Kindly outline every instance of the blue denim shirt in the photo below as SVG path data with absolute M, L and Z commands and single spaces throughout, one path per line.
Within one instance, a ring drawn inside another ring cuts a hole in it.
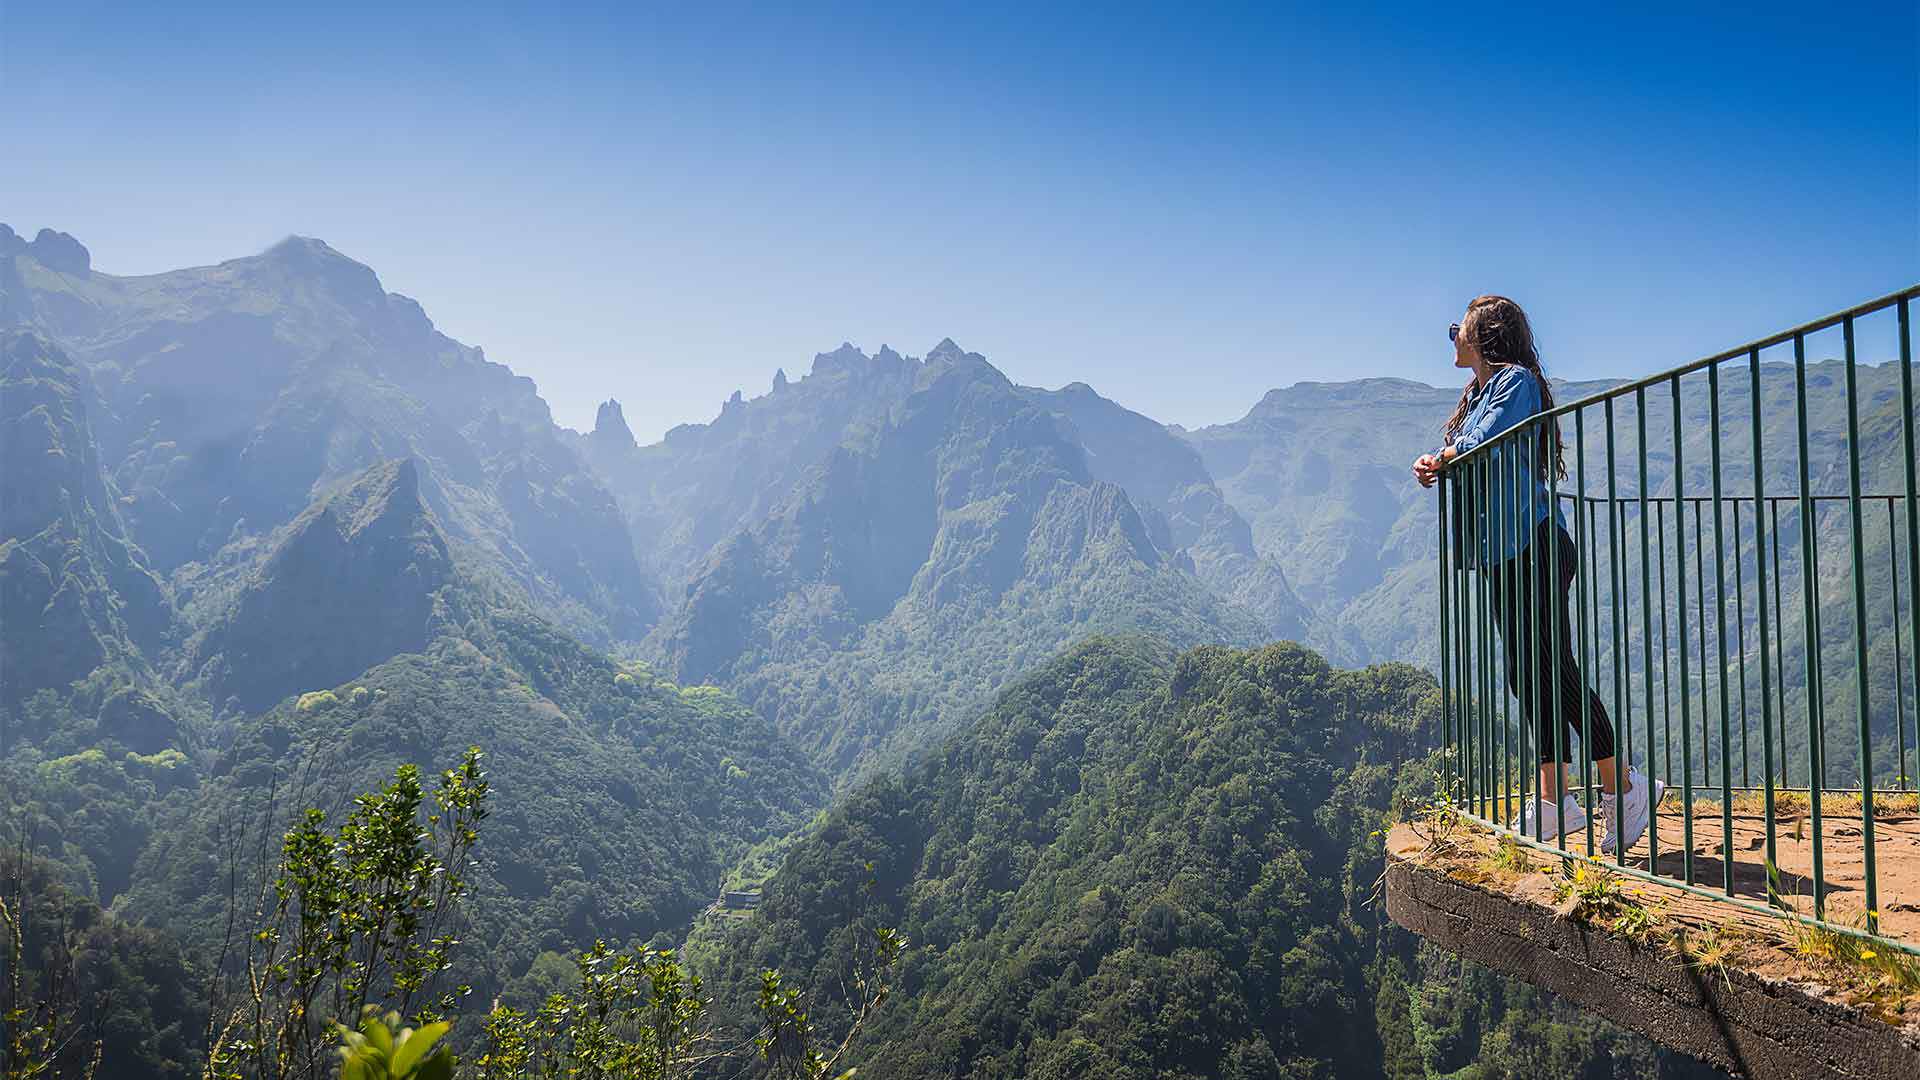
M 1457 467 L 1463 470 L 1456 493 L 1468 501 L 1460 509 L 1470 524 L 1470 536 L 1477 539 L 1478 565 L 1509 559 L 1526 549 L 1538 524 L 1550 514 L 1564 527 L 1564 515 L 1548 492 L 1543 471 L 1535 464 L 1549 431 L 1537 428 L 1531 448 L 1525 434 L 1493 448 L 1483 466 L 1478 459 Z M 1456 453 L 1462 455 L 1542 411 L 1543 401 L 1539 379 L 1518 365 L 1499 365 L 1486 382 L 1469 392 L 1467 416 L 1451 443 Z M 1483 467 L 1487 470 L 1488 488 L 1483 499 L 1475 496 Z M 1505 535 L 1495 537 L 1496 528 Z

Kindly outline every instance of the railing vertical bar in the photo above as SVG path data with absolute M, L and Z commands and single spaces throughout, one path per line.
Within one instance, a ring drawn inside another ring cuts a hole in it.
M 1544 755 L 1544 747 L 1538 744 L 1542 703 L 1538 676 L 1541 656 L 1539 614 L 1541 607 L 1538 591 L 1538 562 L 1541 552 L 1530 543 L 1528 549 L 1528 563 L 1523 582 L 1528 657 L 1523 681 L 1529 706 L 1522 721 L 1523 746 L 1530 735 L 1533 741 L 1531 753 L 1522 753 L 1523 763 L 1530 771 L 1535 811 L 1535 840 L 1540 838 L 1545 796 L 1540 779 L 1539 759 Z M 1530 536 L 1537 539 L 1539 534 L 1535 524 L 1540 508 L 1536 500 L 1538 484 L 1529 479 L 1526 488 L 1527 507 L 1525 517 Z M 1528 470 L 1539 466 L 1537 424 L 1529 423 L 1526 432 L 1527 443 L 1525 460 Z M 1564 832 L 1564 822 L 1561 817 L 1562 803 L 1555 802 L 1556 820 Z
M 1614 815 L 1615 859 L 1623 866 L 1626 859 L 1625 845 L 1617 842 L 1624 834 L 1625 799 L 1619 796 L 1625 791 L 1626 771 L 1631 759 L 1627 740 L 1630 729 L 1630 714 L 1623 707 L 1623 662 L 1624 644 L 1620 559 L 1616 543 L 1619 527 L 1617 503 L 1617 469 L 1614 398 L 1605 399 L 1603 412 L 1606 439 L 1609 611 L 1610 615 L 1613 700 L 1612 718 L 1616 735 L 1616 743 L 1613 769 L 1615 781 Z
M 1488 577 L 1492 566 L 1488 563 L 1491 541 L 1491 507 L 1488 480 L 1490 474 L 1484 454 L 1477 463 L 1477 482 L 1482 536 L 1477 556 L 1480 561 L 1475 578 L 1475 588 L 1480 616 L 1481 652 L 1478 677 L 1482 692 L 1480 709 L 1481 747 L 1480 761 L 1481 813 L 1486 817 L 1490 812 L 1491 787 L 1492 689 L 1492 621 L 1488 599 Z
M 1619 663 L 1622 673 L 1619 703 L 1614 721 L 1620 737 L 1619 752 L 1627 769 L 1631 767 L 1636 737 L 1631 722 L 1633 715 L 1633 679 L 1631 639 L 1633 630 L 1631 577 L 1630 564 L 1632 553 L 1628 533 L 1628 520 L 1630 506 L 1626 500 L 1619 498 L 1616 513 L 1615 535 L 1610 540 L 1610 551 L 1618 550 L 1617 567 L 1610 577 L 1620 611 L 1615 647 L 1622 654 Z
M 1710 782 L 1713 762 L 1709 712 L 1711 700 L 1706 648 L 1708 632 L 1705 598 L 1703 499 L 1693 498 L 1688 501 L 1693 509 L 1696 601 L 1695 611 L 1698 630 L 1698 669 L 1701 682 L 1700 724 L 1701 775 L 1703 782 Z M 1723 758 L 1727 748 L 1723 745 L 1720 749 Z
M 1738 715 L 1740 719 L 1741 747 L 1741 788 L 1750 790 L 1752 786 L 1750 771 L 1750 716 L 1747 691 L 1748 679 L 1745 621 L 1744 565 L 1741 517 L 1741 500 L 1736 496 L 1729 501 L 1733 527 L 1732 562 L 1735 580 L 1735 652 L 1738 683 Z
M 1494 554 L 1499 585 L 1496 615 L 1503 627 L 1509 625 L 1509 611 L 1515 598 L 1513 578 L 1514 560 L 1508 557 L 1507 548 L 1512 538 L 1511 443 L 1503 441 L 1494 448 L 1493 466 L 1498 473 L 1494 509 L 1498 542 Z M 1497 810 L 1501 822 L 1513 820 L 1512 791 L 1513 732 L 1511 726 L 1512 695 L 1510 686 L 1503 685 L 1499 698 L 1499 786 L 1500 800 Z M 1511 634 L 1502 633 L 1501 646 L 1503 663 L 1507 672 L 1515 672 L 1518 659 L 1518 647 Z
M 1755 513 L 1756 612 L 1759 643 L 1758 655 L 1762 720 L 1765 843 L 1766 864 L 1770 867 L 1778 866 L 1775 805 L 1774 750 L 1771 701 L 1771 672 L 1767 645 L 1771 633 L 1767 597 L 1766 549 L 1767 529 L 1765 493 L 1759 350 L 1755 348 L 1749 355 L 1750 416 L 1753 470 L 1753 494 Z M 1777 557 L 1777 529 L 1774 548 Z
M 1479 760 L 1482 753 L 1481 713 L 1484 707 L 1484 692 L 1480 669 L 1484 661 L 1485 614 L 1479 593 L 1481 546 L 1484 542 L 1484 523 L 1481 517 L 1483 497 L 1478 475 L 1482 463 L 1474 460 L 1460 476 L 1471 495 L 1471 503 L 1467 510 L 1472 536 L 1469 548 L 1469 559 L 1461 584 L 1465 607 L 1470 616 L 1467 637 L 1471 649 L 1464 680 L 1471 688 L 1467 725 L 1473 745 L 1468 767 L 1469 803 L 1476 814 L 1480 813 L 1480 799 L 1482 788 Z
M 1576 529 L 1581 531 L 1576 538 L 1576 582 L 1578 606 L 1580 652 L 1577 666 L 1582 676 L 1582 685 L 1579 690 L 1581 714 L 1581 790 L 1586 806 L 1594 805 L 1592 781 L 1591 701 L 1593 697 L 1584 684 L 1592 668 L 1589 650 L 1587 584 L 1583 553 L 1590 548 L 1590 536 L 1585 529 L 1588 516 L 1579 513 L 1580 504 L 1576 503 Z M 1583 503 L 1586 499 L 1584 433 L 1584 409 L 1574 411 L 1576 438 L 1576 495 Z M 1594 855 L 1593 814 L 1588 814 L 1585 825 L 1586 855 Z
M 1553 771 L 1555 782 L 1554 800 L 1557 808 L 1564 808 L 1566 788 L 1567 737 L 1562 686 L 1565 674 L 1560 663 L 1568 644 L 1562 641 L 1561 627 L 1563 621 L 1558 614 L 1559 597 L 1551 599 L 1556 613 L 1549 619 L 1550 649 L 1555 675 L 1549 682 L 1549 692 L 1552 697 L 1552 721 L 1550 726 L 1554 734 Z M 1549 547 L 1549 580 L 1557 590 L 1560 585 L 1558 532 Z M 1550 503 L 1557 522 L 1559 516 L 1560 478 L 1556 471 L 1549 476 L 1551 484 Z M 1567 843 L 1567 829 L 1562 827 L 1556 839 L 1556 846 L 1564 853 Z M 1578 501 L 1574 505 L 1577 518 Z
M 1689 707 L 1688 637 L 1686 601 L 1686 555 L 1683 493 L 1684 487 L 1683 431 L 1680 376 L 1676 375 L 1671 378 L 1674 501 L 1676 510 L 1676 566 L 1679 676 L 1678 695 L 1680 709 L 1683 835 L 1683 872 L 1685 884 L 1691 885 L 1695 883 L 1694 849 L 1692 759 Z
M 1784 652 L 1784 625 L 1782 631 L 1774 636 L 1774 664 L 1779 677 L 1776 687 L 1776 704 L 1779 718 L 1780 780 L 1781 786 L 1790 786 L 1787 722 L 1788 716 L 1785 699 L 1786 671 Z M 1781 534 L 1779 523 L 1779 498 L 1774 496 L 1768 502 L 1769 522 L 1772 538 L 1772 569 L 1773 609 L 1784 621 L 1785 613 L 1782 599 Z
M 1825 888 L 1822 824 L 1822 789 L 1824 785 L 1824 746 L 1821 683 L 1818 559 L 1816 537 L 1815 505 L 1811 497 L 1804 335 L 1795 334 L 1794 349 L 1800 526 L 1800 542 L 1802 553 L 1803 634 L 1805 647 L 1808 747 L 1809 800 L 1815 916 L 1825 918 Z
M 1898 534 L 1893 496 L 1886 499 L 1889 564 L 1889 605 L 1894 644 L 1894 657 L 1893 668 L 1895 683 L 1891 714 L 1898 744 L 1897 766 L 1899 774 L 1899 789 L 1906 790 L 1911 774 L 1908 770 L 1908 749 L 1905 726 L 1902 722 L 1905 700 L 1904 650 L 1900 622 L 1901 615 L 1898 546 Z
M 1862 838 L 1867 928 L 1877 933 L 1879 924 L 1874 823 L 1874 781 L 1872 763 L 1871 694 L 1868 662 L 1863 511 L 1862 507 L 1855 332 L 1855 320 L 1849 316 L 1843 323 L 1847 404 L 1848 462 L 1848 493 L 1854 610 L 1854 648 L 1857 721 L 1859 732 L 1859 766 L 1862 807 Z
M 1670 674 L 1669 658 L 1672 654 L 1668 620 L 1668 596 L 1665 520 L 1665 500 L 1655 503 L 1657 548 L 1660 552 L 1658 567 L 1660 597 L 1659 614 L 1661 649 L 1660 658 L 1662 694 L 1662 744 L 1664 753 L 1665 777 L 1669 787 L 1674 784 L 1672 709 L 1673 699 L 1673 686 Z
M 1900 359 L 1903 465 L 1907 527 L 1909 641 L 1912 647 L 1910 659 L 1913 691 L 1913 729 L 1916 752 L 1916 767 L 1909 774 L 1920 787 L 1920 502 L 1916 490 L 1914 398 L 1912 373 L 1913 365 L 1909 301 L 1903 297 L 1897 308 Z M 1900 718 L 1896 709 L 1894 722 L 1898 726 Z
M 1437 590 L 1439 605 L 1439 668 L 1441 697 L 1441 728 L 1440 791 L 1451 792 L 1449 761 L 1454 747 L 1452 725 L 1452 683 L 1450 672 L 1452 652 L 1450 648 L 1449 559 L 1448 478 L 1444 475 L 1439 478 L 1437 497 L 1437 548 L 1439 555 Z
M 1480 495 L 1475 480 L 1476 466 L 1459 473 L 1462 509 L 1469 534 L 1465 554 L 1456 585 L 1462 612 L 1467 621 L 1462 627 L 1462 638 L 1466 646 L 1461 665 L 1461 682 L 1466 700 L 1462 719 L 1472 750 L 1463 765 L 1469 805 L 1477 797 L 1479 782 L 1476 763 L 1480 750 L 1478 719 L 1482 691 L 1477 676 L 1483 648 L 1478 633 L 1484 622 L 1483 613 L 1478 609 L 1474 585 L 1477 575 L 1478 546 L 1481 542 L 1482 524 L 1476 517 Z
M 1640 545 L 1642 648 L 1643 679 L 1646 690 L 1646 740 L 1644 752 L 1648 767 L 1645 773 L 1650 783 L 1655 774 L 1655 726 L 1653 693 L 1651 568 L 1649 564 L 1647 424 L 1644 387 L 1635 389 L 1638 516 Z M 1656 870 L 1658 854 L 1658 805 L 1651 807 L 1647 838 L 1649 871 Z
M 1722 853 L 1723 887 L 1729 896 L 1734 892 L 1733 862 L 1732 787 L 1730 708 L 1727 680 L 1728 664 L 1725 625 L 1725 529 L 1723 507 L 1719 374 L 1720 364 L 1707 366 L 1710 420 L 1709 424 L 1716 573 L 1715 609 L 1720 725 L 1720 769 L 1723 834 Z
M 1455 769 L 1457 789 L 1452 803 L 1465 809 L 1470 803 L 1470 776 L 1472 743 L 1471 722 L 1473 689 L 1471 679 L 1471 663 L 1474 652 L 1472 636 L 1473 622 L 1466 585 L 1471 551 L 1475 534 L 1471 516 L 1470 487 L 1465 470 L 1448 469 L 1443 475 L 1453 478 L 1455 519 L 1459 521 L 1459 551 L 1453 567 L 1449 587 L 1452 591 L 1458 620 L 1456 637 L 1458 655 L 1453 661 L 1460 700 L 1456 706 L 1455 731 L 1459 738 L 1459 760 Z

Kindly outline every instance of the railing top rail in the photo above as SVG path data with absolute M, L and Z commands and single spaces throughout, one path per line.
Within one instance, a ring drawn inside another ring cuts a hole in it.
M 1890 308 L 1902 302 L 1920 298 L 1920 283 L 1741 345 L 1629 382 L 1601 391 L 1537 414 L 1536 419 L 1556 418 L 1655 386 L 1723 362 L 1843 324 L 1848 320 Z M 1479 455 L 1489 447 L 1519 438 L 1514 433 L 1523 430 L 1526 425 L 1516 425 L 1452 460 L 1455 465 Z
M 1553 490 L 1548 496 L 1569 502 L 1578 501 L 1604 505 L 1609 503 L 1628 504 L 1641 502 L 1670 504 L 1676 502 L 1710 504 L 1715 502 L 1748 504 L 1760 501 L 1775 504 L 1800 503 L 1804 498 L 1797 493 L 1764 495 L 1759 501 L 1752 495 L 1726 494 L 1716 497 L 1710 494 L 1683 496 L 1647 494 L 1644 499 L 1635 491 L 1613 496 L 1568 490 Z M 1904 502 L 1907 496 L 1898 492 L 1883 493 L 1862 492 L 1858 498 L 1864 503 Z M 1849 502 L 1853 496 L 1846 494 L 1813 494 L 1804 497 L 1808 503 Z

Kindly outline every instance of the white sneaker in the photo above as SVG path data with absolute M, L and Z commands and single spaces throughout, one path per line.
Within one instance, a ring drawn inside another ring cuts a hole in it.
M 1629 790 L 1625 794 L 1624 804 L 1614 794 L 1603 795 L 1601 812 L 1605 833 L 1601 846 L 1603 852 L 1610 854 L 1617 850 L 1620 837 L 1615 835 L 1616 821 L 1624 837 L 1624 847 L 1630 850 L 1641 838 L 1649 827 L 1654 809 L 1664 796 L 1666 785 L 1659 781 L 1649 781 L 1637 770 L 1630 769 L 1628 773 Z M 1618 802 L 1621 808 L 1617 818 L 1615 806 Z
M 1587 815 L 1572 795 L 1567 793 L 1558 809 L 1551 804 L 1545 804 L 1537 839 L 1544 841 L 1554 840 L 1561 835 L 1564 822 L 1565 832 L 1570 834 L 1586 827 Z M 1530 838 L 1535 838 L 1534 818 L 1539 807 L 1535 798 L 1528 798 L 1523 805 L 1522 812 L 1513 827 L 1518 832 Z

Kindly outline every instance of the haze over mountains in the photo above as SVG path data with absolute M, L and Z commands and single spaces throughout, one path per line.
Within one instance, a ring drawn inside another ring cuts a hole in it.
M 97 273 L 77 239 L 46 229 L 29 241 L 0 225 L 0 311 L 9 323 L 8 610 L 0 700 L 14 703 L 81 678 L 112 657 L 145 674 L 187 729 L 262 711 L 284 697 L 336 683 L 391 655 L 423 649 L 447 615 L 439 596 L 456 572 L 536 611 L 588 646 L 647 661 L 678 682 L 726 686 L 838 782 L 928 748 L 1004 684 L 1089 632 L 1141 630 L 1176 646 L 1298 639 L 1340 664 L 1434 660 L 1433 499 L 1407 476 L 1406 462 L 1433 444 L 1458 391 L 1385 378 L 1275 388 L 1238 420 L 1190 431 L 1168 427 L 1076 383 L 1052 391 L 1016 385 L 982 356 L 944 339 L 922 357 L 843 344 L 755 397 L 736 392 L 709 422 L 681 424 L 654 445 L 638 446 L 613 400 L 585 436 L 557 427 L 530 379 L 439 332 L 415 302 L 383 290 L 374 272 L 315 239 L 291 238 L 258 255 L 140 278 Z M 1832 375 L 1815 366 L 1811 418 L 1828 475 L 1839 465 L 1823 434 L 1837 415 Z M 1650 487 L 1669 488 L 1671 415 L 1650 405 Z M 1722 407 L 1730 475 L 1743 462 L 1745 387 L 1730 383 Z M 1707 458 L 1702 395 L 1690 394 L 1684 435 L 1694 491 Z M 1890 407 L 1889 369 L 1865 368 L 1867 429 Z M 1767 417 L 1784 423 L 1785 370 L 1767 366 Z M 1791 489 L 1790 459 L 1776 456 L 1772 491 Z M 1621 414 L 1618 453 L 1633 454 L 1634 417 Z M 1605 463 L 1598 430 L 1584 443 L 1595 476 Z M 1562 401 L 1607 384 L 1556 384 Z
M 1198 1039 L 1245 1076 L 1269 1076 L 1291 1061 L 1358 1071 L 1407 1053 L 1373 1019 L 1425 976 L 1409 948 L 1352 928 L 1353 905 L 1329 899 L 1366 883 L 1365 824 L 1386 813 L 1394 769 L 1422 755 L 1432 679 L 1404 666 L 1339 676 L 1301 648 L 1242 651 L 1280 638 L 1305 641 L 1341 664 L 1421 658 L 1432 605 L 1432 509 L 1404 467 L 1433 438 L 1456 392 L 1380 380 L 1274 390 L 1240 421 L 1186 433 L 1106 399 L 1087 384 L 1026 388 L 948 339 L 918 357 L 845 345 L 647 446 L 637 444 L 613 401 L 586 435 L 557 427 L 530 379 L 439 332 L 419 306 L 322 241 L 293 237 L 257 255 L 140 278 L 98 273 L 76 239 L 43 229 L 31 242 L 0 225 L 0 799 L 45 853 L 39 888 L 118 934 L 110 955 L 159 970 L 123 1039 L 152 1047 L 139 1075 L 192 1075 L 193 982 L 218 952 L 226 893 L 210 885 L 246 822 L 269 831 L 301 805 L 333 807 L 410 761 L 436 768 L 481 745 L 495 790 L 459 974 L 479 995 L 534 1000 L 558 956 L 595 940 L 674 943 L 742 860 L 797 853 L 769 886 L 773 924 L 713 945 L 714 970 L 741 973 L 762 953 L 830 971 L 816 899 L 843 887 L 849 829 L 891 860 L 889 915 L 941 947 L 914 968 L 944 987 L 913 1006 L 927 1025 L 914 1054 L 996 1073 L 1097 1060 L 1085 1037 L 1105 1024 L 1061 1009 L 1119 1009 L 1131 980 L 1180 979 L 1179 956 L 1204 961 L 1227 1002 Z M 950 1046 L 969 1009 L 1028 1010 L 1040 970 L 1060 984 L 1038 1045 Z M 1102 1051 L 1149 1076 L 1171 1050 L 1132 1030 Z M 1279 913 L 1288 925 L 1249 951 L 1218 936 Z M 944 982 L 985 963 L 999 980 L 983 998 Z M 1503 1021 L 1489 1014 L 1435 1059 L 1457 1060 Z M 1115 806 L 1136 806 L 1149 832 L 1108 828 Z M 1266 890 L 1232 911 L 1223 882 Z M 1163 890 L 1207 866 L 1213 887 Z M 1347 807 L 1340 822 L 1313 816 L 1316 799 Z M 1341 1065 L 1341 1039 L 1375 1040 Z
M 74 391 L 86 410 L 114 510 L 98 527 L 127 534 L 155 579 L 167 581 L 178 644 L 141 651 L 172 664 L 172 682 L 203 678 L 212 709 L 258 709 L 301 686 L 244 672 L 253 660 L 215 662 L 233 598 L 268 562 L 291 574 L 284 532 L 332 489 L 385 462 L 408 459 L 420 499 L 455 549 L 588 643 L 632 647 L 684 679 L 725 681 L 841 767 L 899 743 L 895 727 L 939 726 L 1085 629 L 1162 628 L 1176 644 L 1317 637 L 1317 615 L 1380 583 L 1382 571 L 1351 567 L 1330 581 L 1284 537 L 1312 532 L 1329 508 L 1229 499 L 1204 456 L 1260 415 L 1186 438 L 1077 384 L 1053 392 L 1013 385 L 984 358 L 944 341 L 921 359 L 845 346 L 816 357 L 811 371 L 751 400 L 736 394 L 710 423 L 681 425 L 657 445 L 637 446 L 611 401 L 588 436 L 557 428 L 529 380 L 438 332 L 414 302 L 382 290 L 374 273 L 316 240 L 290 239 L 255 257 L 135 279 L 95 272 L 77 240 L 47 231 L 27 242 L 8 230 L 0 236 L 0 301 L 9 321 L 88 375 Z M 1384 541 L 1412 494 L 1383 468 L 1368 488 L 1347 484 L 1361 548 Z M 775 686 L 824 680 L 840 684 L 820 700 L 892 698 L 877 716 L 833 720 L 774 701 Z M 937 634 L 972 689 L 955 697 L 885 660 L 926 646 Z M 14 698 L 53 683 L 21 672 L 7 681 Z M 1347 660 L 1392 654 L 1363 640 L 1334 653 Z M 1290 576 L 1312 579 L 1318 605 L 1304 603 Z M 998 643 L 953 649 L 971 627 Z M 1260 509 L 1258 533 L 1236 502 Z

